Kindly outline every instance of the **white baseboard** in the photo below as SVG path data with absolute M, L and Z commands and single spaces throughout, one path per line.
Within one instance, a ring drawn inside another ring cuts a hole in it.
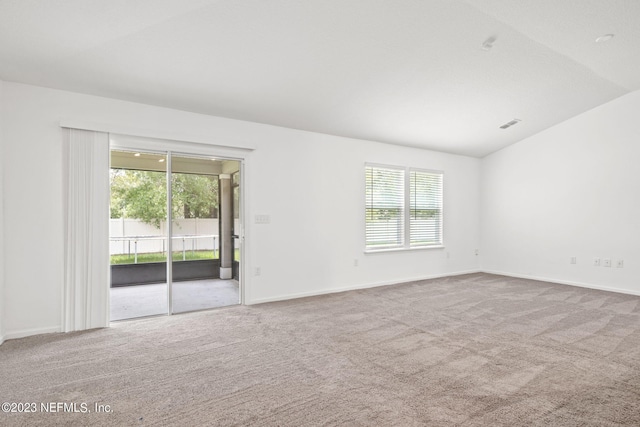
M 251 305 L 288 300 L 307 297 L 316 296 L 355 290 L 394 285 L 412 282 L 416 281 L 455 276 L 480 272 L 480 270 L 469 270 L 467 271 L 453 272 L 395 280 L 384 281 L 348 286 L 325 289 L 317 291 L 313 291 L 281 295 L 274 297 L 254 299 L 250 301 L 245 301 L 245 305 Z
M 526 275 L 515 273 L 490 270 L 480 270 L 484 273 L 500 275 L 513 277 L 540 281 L 560 284 L 579 287 L 625 294 L 640 296 L 640 291 L 635 291 L 626 289 L 602 286 L 593 284 L 573 281 L 561 280 L 552 278 L 530 275 Z
M 55 327 L 41 328 L 30 329 L 11 332 L 5 334 L 4 339 L 6 340 L 26 337 L 29 336 L 42 334 L 53 333 L 57 333 L 62 331 L 60 326 Z

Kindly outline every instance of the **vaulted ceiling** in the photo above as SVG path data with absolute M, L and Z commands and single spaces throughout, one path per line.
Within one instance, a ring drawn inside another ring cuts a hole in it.
M 143 0 L 0 0 L 0 79 L 317 132 L 425 148 L 481 157 L 640 87 L 640 0 Z M 596 43 L 595 39 L 606 34 L 615 34 L 610 41 Z M 521 121 L 506 130 L 499 127 L 515 118 Z

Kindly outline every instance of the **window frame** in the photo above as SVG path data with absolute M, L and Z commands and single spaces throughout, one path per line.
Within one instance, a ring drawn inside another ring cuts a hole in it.
M 366 162 L 364 170 L 364 225 L 363 229 L 364 253 L 377 253 L 401 251 L 408 251 L 430 249 L 440 249 L 445 247 L 444 240 L 444 206 L 445 176 L 444 171 L 440 170 L 375 163 Z M 403 242 L 402 245 L 384 246 L 377 248 L 368 245 L 367 238 L 367 172 L 368 168 L 376 168 L 396 170 L 403 172 L 403 200 L 404 198 L 403 212 L 404 216 L 403 221 L 404 228 L 402 238 Z M 439 242 L 434 244 L 411 244 L 411 172 L 431 174 L 440 176 L 440 203 Z

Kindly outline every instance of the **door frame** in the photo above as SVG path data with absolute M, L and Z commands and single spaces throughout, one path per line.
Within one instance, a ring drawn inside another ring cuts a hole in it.
M 167 167 L 169 172 L 171 165 L 171 156 L 177 155 L 210 157 L 223 160 L 231 160 L 239 162 L 240 180 L 239 184 L 240 190 L 240 210 L 239 214 L 240 224 L 240 242 L 239 289 L 239 305 L 245 305 L 246 297 L 247 260 L 248 250 L 248 241 L 245 237 L 246 221 L 245 222 L 247 185 L 246 186 L 247 157 L 251 149 L 247 149 L 182 141 L 109 133 L 109 150 L 118 150 L 137 151 L 153 153 L 162 153 L 167 155 Z M 168 292 L 168 315 L 173 315 L 172 302 L 171 276 L 172 262 L 167 262 Z M 167 232 L 170 237 L 172 233 L 171 222 L 169 220 Z M 168 198 L 168 204 L 171 199 L 171 190 L 170 185 L 167 190 Z M 167 172 L 168 183 L 171 178 L 171 173 Z M 107 311 L 109 308 L 109 299 L 107 299 Z M 168 250 L 171 250 L 170 238 Z

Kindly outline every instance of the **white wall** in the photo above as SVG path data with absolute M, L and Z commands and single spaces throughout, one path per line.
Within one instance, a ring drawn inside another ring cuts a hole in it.
M 481 167 L 481 265 L 483 270 L 530 277 L 544 278 L 568 283 L 640 294 L 640 170 L 640 91 L 636 91 L 585 113 L 484 158 Z M 593 257 L 610 258 L 614 264 L 611 268 L 593 266 Z M 617 259 L 624 259 L 624 268 L 614 268 Z M 577 257 L 577 265 L 569 264 L 571 256 Z
M 189 135 L 189 139 L 217 144 L 256 147 L 247 159 L 246 188 L 246 217 L 249 221 L 257 214 L 270 214 L 271 224 L 246 224 L 248 251 L 245 259 L 250 273 L 260 266 L 261 276 L 248 275 L 245 280 L 247 302 L 255 302 L 476 270 L 479 266 L 473 251 L 479 246 L 478 199 L 479 159 L 311 133 L 42 88 L 5 82 L 3 99 L 5 160 L 5 240 L 12 250 L 5 253 L 5 333 L 9 337 L 60 330 L 63 268 L 63 211 L 61 119 L 83 120 L 153 131 L 173 138 L 177 135 Z M 364 254 L 364 162 L 373 162 L 445 170 L 445 248 L 397 253 Z M 34 239 L 40 242 L 37 248 L 26 244 Z M 24 224 L 36 224 L 25 230 Z
M 4 158 L 3 119 L 4 114 L 3 111 L 3 96 L 4 98 L 3 88 L 4 82 L 0 81 L 0 345 L 4 340 L 4 306 L 5 302 L 4 293 L 4 241 L 5 243 L 4 234 L 4 178 Z

